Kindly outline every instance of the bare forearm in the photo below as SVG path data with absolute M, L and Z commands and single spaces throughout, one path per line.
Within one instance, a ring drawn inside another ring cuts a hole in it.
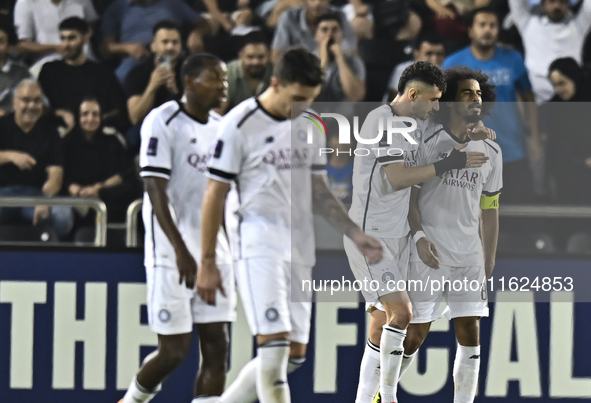
M 357 77 L 346 62 L 344 57 L 337 57 L 337 62 L 339 70 L 339 75 L 344 92 L 346 96 L 349 100 L 353 102 L 357 102 L 363 100 L 365 96 L 365 82 Z
M 147 115 L 150 111 L 154 105 L 155 95 L 155 91 L 148 87 L 145 92 L 141 96 L 141 97 L 128 101 L 128 105 L 129 115 L 131 121 L 133 125 L 140 123 Z
M 21 40 L 18 44 L 18 49 L 23 52 L 32 53 L 38 53 L 57 52 L 59 48 L 59 45 L 55 45 L 41 44 L 36 42 L 25 40 Z
M 11 153 L 13 152 L 9 151 L 0 151 L 0 165 L 9 164 L 7 163 L 12 163 Z
M 499 228 L 499 217 L 498 210 L 494 209 L 490 209 L 486 210 L 482 210 L 481 219 L 481 232 L 484 254 L 485 265 L 487 278 L 491 277 L 493 269 L 494 269 L 498 238 Z
M 61 189 L 63 181 L 63 168 L 55 166 L 51 166 L 47 168 L 48 175 L 48 179 L 44 184 L 42 188 L 43 194 L 47 196 L 52 197 L 58 194 Z
M 420 188 L 413 187 L 411 190 L 411 194 L 409 207 L 408 220 L 411 230 L 411 234 L 414 235 L 418 231 L 422 230 L 421 220 L 418 202 L 418 197 L 420 192 Z
M 329 189 L 324 175 L 317 175 L 312 175 L 313 189 L 313 206 L 316 211 L 325 218 L 328 223 L 336 230 L 341 233 L 349 236 L 353 230 L 357 229 L 358 227 L 348 216 L 344 206 L 334 195 Z
M 421 183 L 436 176 L 436 172 L 433 164 L 417 167 L 406 167 L 401 163 L 396 163 L 395 172 L 392 172 L 390 168 L 386 170 L 387 176 L 394 190 L 401 190 Z
M 169 199 L 165 191 L 168 180 L 161 178 L 149 177 L 151 178 L 144 178 L 144 184 L 152 205 L 153 211 L 160 226 L 167 237 L 176 251 L 187 247 L 186 246 L 182 237 L 172 218 L 169 207 Z
M 102 184 L 104 188 L 107 188 L 116 186 L 122 183 L 123 181 L 122 177 L 118 174 L 116 174 L 114 175 L 103 182 Z
M 201 231 L 201 241 L 202 253 L 201 257 L 202 261 L 215 258 L 215 254 L 217 241 L 217 236 L 222 220 L 225 198 L 230 184 L 224 184 L 220 182 L 210 179 L 203 200 Z
M 532 140 L 539 141 L 538 120 L 538 111 L 534 96 L 532 92 L 528 91 L 529 92 L 522 93 L 520 98 L 524 101 L 524 110 L 525 114 L 524 118 L 528 123 L 531 130 Z

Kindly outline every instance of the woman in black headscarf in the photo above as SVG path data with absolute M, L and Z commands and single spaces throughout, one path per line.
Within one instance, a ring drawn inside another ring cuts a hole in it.
M 549 70 L 549 78 L 555 90 L 555 95 L 545 107 L 548 113 L 545 113 L 548 138 L 547 145 L 547 156 L 548 172 L 551 186 L 554 191 L 555 200 L 560 204 L 577 205 L 591 205 L 591 114 L 589 110 L 591 95 L 582 69 L 573 58 L 560 58 L 551 63 Z

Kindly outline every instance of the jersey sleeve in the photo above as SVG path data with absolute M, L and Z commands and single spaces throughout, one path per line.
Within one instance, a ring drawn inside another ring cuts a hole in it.
M 140 176 L 145 177 L 158 177 L 166 179 L 170 179 L 172 164 L 172 146 L 168 128 L 162 118 L 162 114 L 157 112 L 157 110 L 153 110 L 144 120 L 140 130 L 141 138 L 141 142 L 139 155 L 140 169 L 141 167 Z
M 313 152 L 312 163 L 311 169 L 313 174 L 322 174 L 326 173 L 327 158 L 326 153 L 321 153 L 321 149 L 326 148 L 326 136 L 319 134 L 315 132 L 315 139 Z
M 214 148 L 212 157 L 208 162 L 208 177 L 221 182 L 230 183 L 234 180 L 241 171 L 243 159 L 244 136 L 240 129 L 236 127 L 234 120 L 223 119 L 219 129 L 217 142 Z
M 359 143 L 357 147 L 358 149 L 362 148 L 369 149 L 373 154 L 380 165 L 384 166 L 393 163 L 400 162 L 404 162 L 405 138 L 399 133 L 392 133 L 391 143 L 389 143 L 386 129 L 388 122 L 386 114 L 381 113 L 377 114 L 372 114 L 367 117 L 359 133 L 361 138 L 366 139 L 377 139 L 374 144 L 363 144 Z M 380 119 L 382 123 L 381 127 L 382 131 L 378 139 L 378 134 L 380 129 Z
M 502 153 L 498 145 L 495 144 L 490 146 L 495 150 L 490 153 L 491 158 L 490 163 L 493 163 L 492 169 L 484 184 L 481 199 L 481 209 L 498 209 L 498 199 L 502 189 L 503 184 L 502 179 Z M 484 141 L 489 144 L 485 139 Z

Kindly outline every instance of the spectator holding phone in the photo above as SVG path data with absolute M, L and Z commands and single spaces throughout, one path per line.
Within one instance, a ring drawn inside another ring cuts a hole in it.
M 182 43 L 180 30 L 177 25 L 169 21 L 162 21 L 157 24 L 153 31 L 153 40 L 151 44 L 152 57 L 131 70 L 125 81 L 125 88 L 128 98 L 127 104 L 130 120 L 134 126 L 126 135 L 128 145 L 131 150 L 137 150 L 139 146 L 139 128 L 146 115 L 153 109 L 171 100 L 179 99 L 182 93 L 182 84 L 180 73 L 182 63 L 181 56 Z

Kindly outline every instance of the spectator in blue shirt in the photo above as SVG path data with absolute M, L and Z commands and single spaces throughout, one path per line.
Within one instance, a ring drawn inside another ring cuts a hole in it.
M 121 83 L 125 83 L 125 78 L 130 70 L 147 58 L 150 54 L 148 46 L 152 41 L 152 30 L 161 21 L 171 21 L 183 28 L 191 27 L 199 20 L 200 14 L 181 0 L 116 0 L 106 10 L 102 20 L 103 47 L 105 52 L 113 54 L 119 54 L 125 56 L 116 72 L 117 76 Z
M 449 56 L 444 62 L 442 67 L 447 68 L 459 65 L 482 71 L 489 75 L 491 83 L 496 84 L 497 102 L 492 111 L 492 115 L 484 120 L 484 124 L 496 131 L 498 143 L 502 150 L 504 166 L 503 170 L 504 178 L 503 200 L 510 203 L 527 202 L 532 192 L 532 179 L 526 152 L 526 128 L 525 121 L 530 134 L 529 145 L 529 156 L 532 162 L 537 163 L 540 159 L 540 144 L 538 131 L 536 107 L 532 90 L 522 55 L 516 51 L 498 45 L 499 23 L 497 15 L 484 7 L 474 12 L 469 30 L 471 45 Z M 518 100 L 524 102 L 524 116 L 522 117 L 517 104 Z
M 333 150 L 329 157 L 327 166 L 326 166 L 330 189 L 340 201 L 348 207 L 351 205 L 353 187 L 352 183 L 354 159 L 351 151 L 355 148 L 348 144 L 340 144 L 338 138 L 338 134 L 333 134 L 328 136 L 327 142 L 327 146 Z

